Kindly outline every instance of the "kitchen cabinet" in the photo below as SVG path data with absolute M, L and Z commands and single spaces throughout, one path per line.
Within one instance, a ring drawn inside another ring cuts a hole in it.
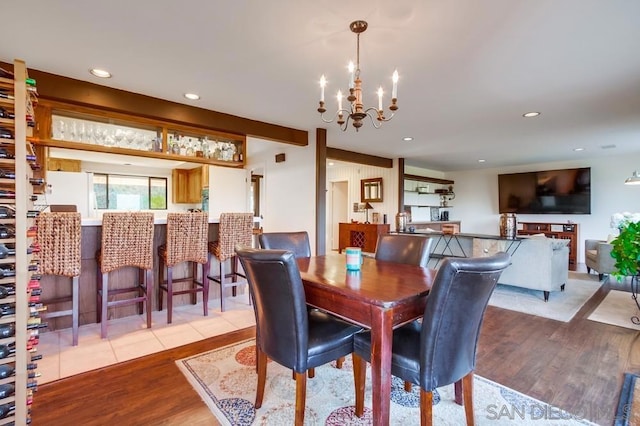
M 201 203 L 202 199 L 202 189 L 208 186 L 208 166 L 205 165 L 191 169 L 172 169 L 172 198 L 174 203 L 183 203 L 192 204 Z

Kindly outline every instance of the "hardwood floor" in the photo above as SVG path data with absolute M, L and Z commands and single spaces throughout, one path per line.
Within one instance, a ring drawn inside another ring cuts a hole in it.
M 578 313 L 571 322 L 565 323 L 492 307 L 487 309 L 477 356 L 477 374 L 548 403 L 555 409 L 577 414 L 602 425 L 612 425 L 624 372 L 640 373 L 640 360 L 639 331 L 598 323 L 586 319 L 611 288 L 625 290 L 622 285 L 614 282 L 605 284 Z M 42 385 L 37 392 L 32 410 L 33 424 L 50 426 L 75 424 L 90 425 L 213 425 L 218 424 L 202 401 L 175 365 L 175 360 L 254 336 L 255 332 L 253 327 L 123 363 Z

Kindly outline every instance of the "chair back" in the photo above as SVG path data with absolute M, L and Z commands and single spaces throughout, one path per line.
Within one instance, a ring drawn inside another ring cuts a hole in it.
M 100 258 L 100 267 L 103 274 L 125 266 L 133 266 L 148 270 L 153 269 L 153 253 L 154 219 L 153 213 L 141 212 L 109 212 L 102 215 L 102 240 Z
M 253 213 L 221 213 L 220 218 L 218 241 L 214 250 L 216 256 L 221 261 L 231 258 L 235 255 L 234 249 L 236 245 L 245 246 L 251 246 L 253 233 Z
M 279 232 L 263 233 L 258 236 L 260 247 L 264 249 L 274 249 L 287 250 L 293 252 L 296 258 L 307 257 L 311 257 L 311 251 L 308 233 L 305 231 L 300 231 L 298 232 Z
M 36 218 L 37 230 L 37 241 L 40 247 L 38 255 L 39 261 L 39 273 L 46 275 L 57 275 L 71 277 L 79 276 L 81 269 L 81 213 L 49 213 L 43 212 Z
M 268 357 L 280 364 L 296 371 L 306 371 L 308 354 L 308 321 L 306 299 L 300 273 L 293 253 L 285 250 L 264 250 L 248 248 L 238 248 L 236 252 L 248 279 L 256 320 L 256 343 Z
M 375 255 L 376 260 L 380 260 L 414 265 L 426 267 L 428 262 L 432 244 L 432 238 L 421 235 L 391 234 L 380 234 L 378 237 Z
M 509 265 L 510 257 L 507 253 L 501 252 L 489 257 L 479 258 L 448 258 L 443 261 L 437 273 L 431 290 L 428 297 L 422 324 L 420 343 L 420 384 L 423 389 L 430 391 L 438 387 L 454 383 L 475 369 L 477 343 L 485 311 L 490 297 L 503 270 Z
M 203 264 L 207 262 L 208 254 L 208 213 L 204 212 L 190 212 L 186 213 L 167 213 L 167 243 L 166 262 L 167 266 L 174 266 L 179 263 L 186 261 L 191 261 Z

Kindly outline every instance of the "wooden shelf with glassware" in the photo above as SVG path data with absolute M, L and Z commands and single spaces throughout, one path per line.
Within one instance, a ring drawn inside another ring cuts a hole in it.
M 189 126 L 177 123 L 155 120 L 144 117 L 42 99 L 36 109 L 36 119 L 38 126 L 34 135 L 28 140 L 37 145 L 88 151 L 144 157 L 238 168 L 243 168 L 245 163 L 246 143 L 246 136 L 221 132 L 211 129 Z

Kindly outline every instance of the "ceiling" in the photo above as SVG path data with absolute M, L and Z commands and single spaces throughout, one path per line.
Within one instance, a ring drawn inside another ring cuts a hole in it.
M 411 0 L 390 2 L 381 0 L 321 1 L 217 1 L 203 0 L 163 1 L 9 0 L 3 2 L 3 23 L 0 27 L 0 60 L 24 59 L 30 68 L 253 119 L 314 132 L 316 127 L 327 127 L 328 146 L 386 157 L 405 157 L 408 164 L 444 171 L 503 166 L 640 152 L 640 0 Z M 391 89 L 391 74 L 396 67 L 399 74 L 397 116 L 376 131 L 368 121 L 358 133 L 353 127 L 342 133 L 336 123 L 324 124 L 317 113 L 320 74 L 327 75 L 326 101 L 329 112 L 337 106 L 333 96 L 339 88 L 345 91 L 348 79 L 346 64 L 355 58 L 356 37 L 348 28 L 351 21 L 365 19 L 370 27 L 361 37 L 361 74 L 365 106 L 377 106 L 377 85 Z M 92 67 L 107 68 L 114 76 L 110 79 L 97 79 L 87 72 Z M 182 96 L 186 91 L 200 94 L 200 101 L 189 101 Z M 524 119 L 522 113 L 539 110 L 540 117 Z M 415 138 L 410 142 L 401 141 L 406 135 Z

